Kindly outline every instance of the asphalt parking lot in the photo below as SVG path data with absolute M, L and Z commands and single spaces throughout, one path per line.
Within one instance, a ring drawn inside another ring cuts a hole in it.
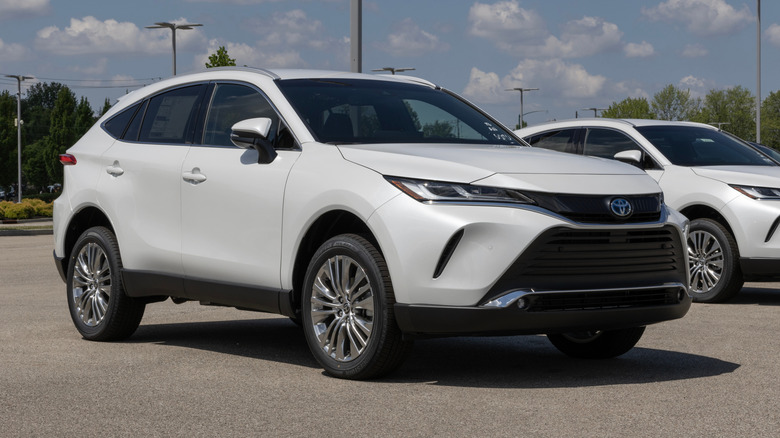
M 65 288 L 52 263 L 52 236 L 0 236 L 0 431 L 8 437 L 55 436 L 413 436 L 688 437 L 779 437 L 780 431 L 780 283 L 749 283 L 735 300 L 726 304 L 695 304 L 684 319 L 649 327 L 636 348 L 618 359 L 606 361 L 573 360 L 561 355 L 543 336 L 419 340 L 411 357 L 397 373 L 380 381 L 352 382 L 326 377 L 310 355 L 300 330 L 285 318 L 230 309 L 167 302 L 148 306 L 141 326 L 134 336 L 123 343 L 95 343 L 82 340 L 70 322 L 65 299 Z

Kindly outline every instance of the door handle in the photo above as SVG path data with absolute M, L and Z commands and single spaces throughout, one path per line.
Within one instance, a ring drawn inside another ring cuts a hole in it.
M 197 184 L 206 181 L 207 178 L 205 174 L 200 173 L 200 169 L 196 167 L 197 168 L 193 168 L 191 172 L 183 172 L 183 178 L 184 180 L 193 184 Z
M 115 177 L 122 175 L 124 171 L 119 165 L 119 161 L 114 161 L 114 163 L 106 168 L 106 172 L 111 175 Z

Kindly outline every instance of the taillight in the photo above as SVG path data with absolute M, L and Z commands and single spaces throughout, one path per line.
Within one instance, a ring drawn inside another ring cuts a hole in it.
M 64 165 L 75 165 L 77 162 L 76 157 L 70 154 L 60 154 L 59 157 L 59 161 Z

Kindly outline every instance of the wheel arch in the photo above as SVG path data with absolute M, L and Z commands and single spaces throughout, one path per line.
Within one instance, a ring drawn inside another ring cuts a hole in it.
M 115 231 L 113 226 L 105 213 L 97 207 L 91 205 L 83 208 L 73 215 L 67 227 L 64 242 L 64 256 L 61 262 L 63 266 L 62 272 L 67 272 L 67 268 L 72 250 L 76 242 L 83 232 L 92 227 L 97 226 L 101 226 L 105 227 L 115 234 Z
M 294 311 L 299 312 L 301 308 L 300 295 L 303 288 L 304 279 L 310 260 L 319 247 L 327 240 L 340 234 L 351 233 L 359 235 L 373 244 L 381 253 L 382 251 L 374 234 L 364 220 L 353 213 L 345 210 L 332 210 L 323 214 L 311 224 L 301 241 L 296 254 L 292 274 L 293 293 L 291 298 Z
M 733 236 L 735 235 L 733 230 L 726 218 L 715 209 L 709 206 L 703 205 L 690 205 L 679 211 L 690 220 L 700 219 L 704 218 L 714 220 L 723 226 Z

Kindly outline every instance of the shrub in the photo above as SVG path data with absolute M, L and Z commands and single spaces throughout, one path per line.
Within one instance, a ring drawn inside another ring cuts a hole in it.
M 6 218 L 5 217 L 4 212 L 6 207 L 13 204 L 12 202 L 6 201 L 0 201 L 0 219 Z
M 16 204 L 11 203 L 10 205 L 5 206 L 4 211 L 4 217 L 7 219 L 27 219 L 33 217 L 35 214 L 35 208 L 31 205 L 26 203 Z

